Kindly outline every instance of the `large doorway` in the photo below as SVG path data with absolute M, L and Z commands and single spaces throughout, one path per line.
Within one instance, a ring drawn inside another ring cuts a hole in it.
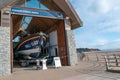
M 56 48 L 54 48 L 55 56 L 59 56 L 61 60 L 63 66 L 64 65 L 68 65 L 67 57 L 65 56 L 67 56 L 66 43 L 65 36 L 64 21 L 63 19 L 57 19 L 46 17 L 36 16 L 16 14 L 12 14 L 11 16 L 11 20 L 12 36 L 12 42 L 13 40 L 12 45 L 13 43 L 12 50 L 13 59 L 11 63 L 12 67 L 12 72 L 15 65 L 13 65 L 17 63 L 16 62 L 14 59 L 14 53 L 15 55 L 14 51 L 15 47 L 17 44 L 18 43 L 19 43 L 21 37 L 20 37 L 21 35 L 19 34 L 21 30 L 23 30 L 30 34 L 38 33 L 38 32 L 42 31 L 47 35 L 48 35 L 55 31 L 56 33 L 57 38 L 56 41 L 57 40 L 55 45 L 49 44 L 50 42 L 49 37 L 50 37 L 53 36 L 53 37 L 54 38 L 50 40 L 56 40 L 54 39 L 55 37 L 53 35 L 49 36 L 48 37 L 47 44 L 45 45 L 47 45 L 45 49 L 43 51 L 47 53 L 47 54 L 51 53 L 50 47 L 56 46 Z M 60 33 L 62 32 L 63 34 Z

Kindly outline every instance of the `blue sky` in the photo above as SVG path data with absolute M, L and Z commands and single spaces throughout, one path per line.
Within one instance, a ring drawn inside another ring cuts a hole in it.
M 71 2 L 71 3 L 77 12 L 83 22 L 83 27 L 79 28 L 74 30 L 76 45 L 77 48 L 91 48 L 108 49 L 120 49 L 120 0 L 70 0 Z

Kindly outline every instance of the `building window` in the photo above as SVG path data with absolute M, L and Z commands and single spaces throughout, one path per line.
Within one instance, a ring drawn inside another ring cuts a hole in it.
M 46 6 L 41 3 L 40 0 L 24 0 L 24 4 L 20 5 L 23 7 L 33 8 L 37 8 L 45 10 L 49 10 Z
M 27 16 L 23 16 L 22 21 L 20 25 L 22 28 L 22 29 L 26 30 L 28 26 L 32 19 L 32 17 Z

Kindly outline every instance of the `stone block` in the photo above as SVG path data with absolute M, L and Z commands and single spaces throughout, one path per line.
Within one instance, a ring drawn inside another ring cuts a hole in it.
M 69 65 L 72 65 L 70 66 L 75 65 L 78 63 L 78 59 L 76 49 L 74 37 L 73 32 L 72 30 L 66 30 L 66 33 L 67 45 L 68 59 Z
M 10 75 L 9 74 L 11 73 L 10 60 L 10 27 L 0 27 L 0 76 Z

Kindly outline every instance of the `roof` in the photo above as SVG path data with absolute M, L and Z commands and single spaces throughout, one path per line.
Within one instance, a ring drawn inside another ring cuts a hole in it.
M 54 11 L 58 11 L 62 13 L 66 16 L 70 18 L 71 24 L 71 29 L 74 29 L 82 26 L 83 24 L 81 20 L 77 14 L 75 10 L 71 4 L 70 4 L 69 0 L 46 0 L 48 1 L 44 0 L 39 0 L 39 1 L 49 8 L 49 9 Z M 22 0 L 0 0 L 0 9 L 1 9 L 7 6 L 7 5 L 14 6 L 17 4 L 18 5 L 20 5 L 24 3 L 24 0 L 20 1 Z
M 49 9 L 57 11 L 60 11 L 68 17 L 70 18 L 71 24 L 72 25 L 71 28 L 74 29 L 82 26 L 83 24 L 80 18 L 77 14 L 73 7 L 69 1 L 70 0 L 50 0 L 44 1 L 46 0 L 40 0 L 43 4 L 47 6 Z M 53 6 L 53 4 L 54 4 L 54 5 Z
M 8 5 L 9 5 L 15 1 L 17 0 L 0 0 L 0 10 Z

